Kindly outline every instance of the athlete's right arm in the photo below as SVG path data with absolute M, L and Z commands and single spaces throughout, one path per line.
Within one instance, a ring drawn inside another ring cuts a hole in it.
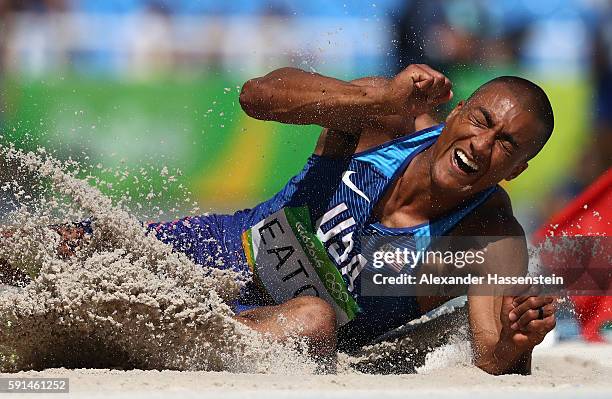
M 257 119 L 268 120 L 294 124 L 314 124 L 331 129 L 348 132 L 355 132 L 365 128 L 383 128 L 382 119 L 395 115 L 409 115 L 416 116 L 428 111 L 431 107 L 449 100 L 452 95 L 450 82 L 445 76 L 425 65 L 411 65 L 394 77 L 386 80 L 382 84 L 360 85 L 293 68 L 281 68 L 262 77 L 249 80 L 244 84 L 240 97 L 241 106 L 248 115 Z

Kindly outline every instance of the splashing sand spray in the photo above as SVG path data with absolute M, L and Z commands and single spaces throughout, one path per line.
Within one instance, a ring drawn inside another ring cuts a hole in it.
M 44 149 L 28 153 L 4 145 L 0 150 L 1 157 L 18 166 L 20 172 L 34 173 L 53 195 L 42 198 L 35 208 L 21 206 L 9 216 L 11 224 L 18 227 L 12 237 L 2 237 L 0 256 L 32 276 L 32 281 L 21 289 L 0 292 L 0 371 L 56 367 L 121 367 L 125 368 L 272 372 L 276 370 L 299 372 L 313 372 L 316 364 L 301 354 L 298 341 L 281 344 L 254 332 L 232 318 L 233 313 L 225 302 L 237 296 L 244 279 L 229 270 L 204 269 L 150 235 L 138 220 L 85 181 L 76 177 L 78 170 L 68 171 L 67 166 L 49 156 Z M 93 236 L 71 257 L 63 258 L 56 253 L 61 237 L 50 226 L 60 214 L 64 219 L 90 216 L 93 221 Z

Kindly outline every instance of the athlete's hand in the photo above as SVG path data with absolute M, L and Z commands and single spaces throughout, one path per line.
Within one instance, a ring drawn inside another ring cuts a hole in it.
M 66 225 L 61 225 L 52 227 L 61 237 L 60 244 L 57 249 L 57 252 L 60 257 L 67 258 L 76 255 L 76 249 L 81 245 L 83 240 L 85 236 L 85 232 L 83 228 Z
M 452 84 L 448 78 L 441 73 L 424 64 L 414 64 L 409 66 L 398 74 L 388 82 L 385 94 L 388 106 L 390 112 L 396 114 L 405 114 L 415 116 L 431 111 L 436 106 L 448 102 L 453 97 Z
M 67 257 L 74 256 L 76 252 L 76 248 L 81 244 L 83 239 L 85 236 L 85 230 L 81 227 L 76 227 L 68 225 L 58 225 L 56 226 L 50 226 L 50 228 L 57 232 L 61 237 L 60 245 L 58 246 L 57 251 L 58 255 L 62 257 Z M 14 229 L 0 229 L 0 238 L 11 238 L 18 232 Z
M 555 312 L 556 308 L 556 298 L 551 296 L 521 296 L 517 297 L 509 296 L 504 296 L 500 316 L 502 326 L 501 339 L 511 342 L 515 347 L 525 350 L 529 350 L 542 342 L 546 334 L 552 330 L 556 324 Z M 542 318 L 540 318 L 540 308 L 542 308 Z

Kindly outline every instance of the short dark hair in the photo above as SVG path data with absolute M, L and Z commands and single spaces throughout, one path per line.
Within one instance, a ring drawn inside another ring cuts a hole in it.
M 516 76 L 501 76 L 493 79 L 480 86 L 467 100 L 468 103 L 474 96 L 493 84 L 501 84 L 505 86 L 521 100 L 522 105 L 528 109 L 536 112 L 542 124 L 543 128 L 541 139 L 535 151 L 529 155 L 528 159 L 532 158 L 541 150 L 552 134 L 554 127 L 554 116 L 552 107 L 549 98 L 541 87 L 529 80 Z

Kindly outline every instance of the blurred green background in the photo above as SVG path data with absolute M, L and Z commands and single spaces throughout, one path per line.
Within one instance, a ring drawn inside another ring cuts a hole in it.
M 160 1 L 140 0 L 116 1 L 59 0 L 26 2 L 10 1 L 0 2 L 0 126 L 5 138 L 25 147 L 44 146 L 62 158 L 72 157 L 87 164 L 136 170 L 153 166 L 153 188 L 163 194 L 148 204 L 186 214 L 191 205 L 179 199 L 187 190 L 203 211 L 225 212 L 252 206 L 274 194 L 301 167 L 313 148 L 320 130 L 317 126 L 290 126 L 251 119 L 242 112 L 237 99 L 243 81 L 287 64 L 345 79 L 375 75 L 391 76 L 410 63 L 428 63 L 446 73 L 454 83 L 455 103 L 489 79 L 504 74 L 516 74 L 533 79 L 547 91 L 554 108 L 556 123 L 554 136 L 524 174 L 506 185 L 522 224 L 529 232 L 578 193 L 610 163 L 593 154 L 606 134 L 605 122 L 612 112 L 602 95 L 610 69 L 598 70 L 598 41 L 611 13 L 609 5 L 571 1 L 514 2 L 386 0 L 377 3 L 318 1 L 239 1 L 226 4 L 198 0 Z M 111 181 L 114 192 L 148 190 L 143 182 L 111 175 L 95 167 L 90 171 Z M 177 183 L 164 188 L 166 179 L 158 173 L 165 165 L 172 176 L 180 169 Z

